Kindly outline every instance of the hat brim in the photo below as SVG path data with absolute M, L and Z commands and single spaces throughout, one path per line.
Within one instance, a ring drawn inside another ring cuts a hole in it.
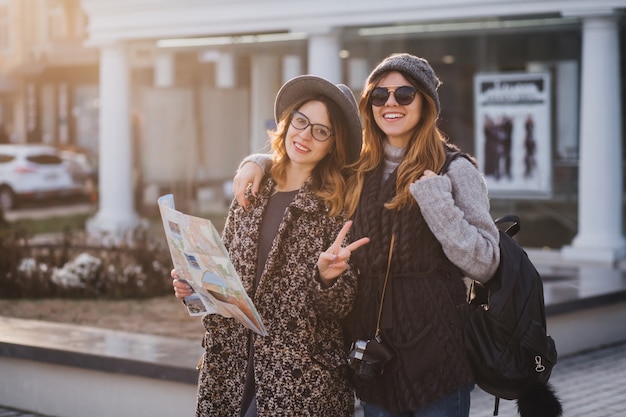
M 290 80 L 283 85 L 276 96 L 274 114 L 277 124 L 281 117 L 286 110 L 304 97 L 314 95 L 323 95 L 329 97 L 343 112 L 348 123 L 349 136 L 348 151 L 349 164 L 355 162 L 360 155 L 362 143 L 362 134 L 361 123 L 355 98 L 351 90 L 346 86 L 342 84 L 337 85 L 323 78 L 312 75 L 301 75 Z

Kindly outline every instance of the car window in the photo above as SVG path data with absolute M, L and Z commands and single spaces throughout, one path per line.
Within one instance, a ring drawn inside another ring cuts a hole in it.
M 4 154 L 0 154 L 0 163 L 5 163 L 13 161 L 16 158 L 12 155 Z
M 27 157 L 26 159 L 31 162 L 43 165 L 59 165 L 63 163 L 63 161 L 61 158 L 54 155 L 46 154 L 42 154 L 38 155 L 32 155 Z

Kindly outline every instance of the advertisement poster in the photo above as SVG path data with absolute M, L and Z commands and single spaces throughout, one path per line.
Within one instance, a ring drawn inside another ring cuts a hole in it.
M 484 173 L 490 196 L 507 196 L 519 198 L 549 197 L 552 192 L 551 104 L 550 73 L 492 73 L 490 74 L 477 74 L 474 81 L 475 103 L 476 148 L 475 153 L 480 169 Z

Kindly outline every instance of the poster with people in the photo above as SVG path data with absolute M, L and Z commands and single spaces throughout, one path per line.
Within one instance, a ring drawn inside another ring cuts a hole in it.
M 475 75 L 474 83 L 475 97 L 475 152 L 480 168 L 486 179 L 490 195 L 495 196 L 504 195 L 519 198 L 527 198 L 548 197 L 552 192 L 551 102 L 550 73 L 483 73 Z

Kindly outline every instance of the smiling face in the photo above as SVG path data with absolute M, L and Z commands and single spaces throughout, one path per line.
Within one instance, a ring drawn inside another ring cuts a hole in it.
M 397 102 L 394 94 L 390 94 L 388 99 L 384 105 L 380 106 L 371 105 L 373 117 L 376 123 L 386 136 L 390 144 L 395 147 L 406 148 L 410 140 L 411 136 L 421 117 L 422 107 L 422 98 L 419 91 L 412 102 L 406 105 L 402 105 Z M 376 86 L 379 87 L 394 90 L 402 86 L 413 86 L 400 72 L 392 71 L 385 75 Z
M 292 165 L 305 169 L 310 172 L 330 151 L 334 140 L 334 135 L 323 142 L 315 139 L 311 133 L 312 125 L 300 130 L 290 124 L 286 134 L 285 147 Z M 297 111 L 306 117 L 310 124 L 322 125 L 327 127 L 332 131 L 327 109 L 325 104 L 319 101 L 308 101 L 298 108 Z M 302 117 L 298 115 L 292 117 Z

